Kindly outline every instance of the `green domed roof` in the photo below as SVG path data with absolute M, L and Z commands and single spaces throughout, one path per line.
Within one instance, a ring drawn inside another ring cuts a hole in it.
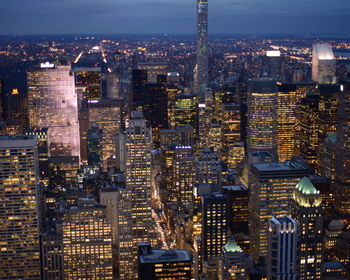
M 316 189 L 313 184 L 309 179 L 310 178 L 305 177 L 304 178 L 300 180 L 296 187 L 301 193 L 306 194 L 317 194 L 319 193 Z
M 242 252 L 242 249 L 238 246 L 233 238 L 230 238 L 227 243 L 224 247 L 224 251 L 227 252 Z

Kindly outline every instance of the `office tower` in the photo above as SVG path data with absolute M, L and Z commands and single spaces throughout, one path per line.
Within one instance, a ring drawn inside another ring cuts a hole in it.
M 321 275 L 323 259 L 323 213 L 321 204 L 322 202 L 322 197 L 319 191 L 318 192 L 308 177 L 304 177 L 296 186 L 293 194 L 293 198 L 291 201 L 291 216 L 300 224 L 300 265 L 299 269 L 300 273 L 300 280 L 315 279 L 321 279 Z
M 146 121 L 143 116 L 142 112 L 134 111 L 129 120 L 129 125 L 126 130 L 126 185 L 127 191 L 131 205 L 131 227 L 129 230 L 132 234 L 132 247 L 128 249 L 133 256 L 135 269 L 137 264 L 137 252 L 136 245 L 140 242 L 150 242 L 153 237 L 153 228 L 151 208 L 151 160 L 152 138 L 151 129 L 146 125 Z M 136 273 L 136 269 L 132 270 Z M 130 276 L 132 280 L 133 279 L 131 274 Z
M 197 183 L 218 184 L 216 185 L 221 186 L 221 174 L 222 168 L 221 163 L 217 155 L 213 150 L 212 148 L 206 147 L 204 148 L 203 148 L 197 160 Z
M 318 43 L 313 45 L 312 58 L 312 80 L 317 82 L 320 84 L 332 84 L 336 83 L 336 59 L 333 53 L 332 48 L 329 44 L 320 44 Z
M 31 68 L 27 73 L 28 95 L 28 107 L 29 123 L 30 127 L 44 128 L 48 128 L 48 136 L 50 140 L 49 152 L 49 156 L 76 156 L 80 158 L 80 145 L 77 100 L 74 84 L 74 78 L 71 72 L 71 67 L 67 65 L 45 63 L 37 67 Z
M 203 214 L 202 223 L 202 255 L 203 261 L 207 261 L 211 258 L 216 257 L 221 255 L 221 251 L 227 241 L 227 232 L 228 228 L 227 213 L 227 199 L 224 195 L 217 193 L 212 193 L 214 194 L 204 195 L 202 199 L 202 216 Z
M 119 232 L 118 231 L 119 213 L 118 209 L 119 203 L 119 195 L 118 188 L 114 187 L 104 187 L 106 188 L 101 188 L 99 192 L 99 198 L 100 203 L 106 207 L 106 221 L 111 225 L 112 233 L 112 242 L 113 244 L 117 244 Z
M 102 99 L 102 78 L 101 67 L 77 67 L 74 69 L 75 77 L 75 83 L 77 87 L 83 87 L 83 99 L 86 100 L 91 100 Z
M 221 122 L 214 119 L 213 119 L 210 124 L 209 132 L 206 136 L 208 142 L 208 146 L 213 148 L 214 151 L 220 155 L 221 155 L 222 151 L 222 142 L 223 138 L 222 131 L 222 127 Z
M 183 156 L 180 154 L 175 153 L 175 157 L 173 169 L 173 184 L 174 184 L 173 188 L 175 191 L 178 204 L 178 208 L 180 211 L 186 209 L 192 209 L 193 205 L 193 189 L 196 182 L 196 160 L 195 156 Z
M 271 50 L 266 52 L 267 63 L 268 77 L 272 78 L 276 80 L 280 80 L 282 79 L 281 70 L 281 51 Z
M 148 82 L 147 77 L 147 70 L 133 69 L 132 72 L 132 99 L 129 101 L 133 101 L 134 104 L 139 104 L 141 101 L 142 103 L 142 94 L 144 87 Z
M 90 127 L 95 126 L 99 127 L 102 130 L 101 149 L 102 152 L 101 157 L 102 166 L 104 171 L 107 171 L 110 166 L 108 164 L 108 160 L 116 157 L 116 137 L 119 132 L 121 121 L 121 114 L 122 100 L 105 99 L 103 100 L 93 100 L 88 104 L 89 108 L 89 119 Z
M 223 186 L 222 189 L 223 194 L 227 197 L 228 205 L 228 225 L 230 228 L 232 233 L 244 232 L 245 234 L 248 230 L 248 194 L 249 196 L 248 188 L 243 185 L 238 185 L 234 186 Z
M 295 139 L 296 117 L 296 101 L 297 103 L 296 84 L 277 83 L 278 87 L 278 113 L 277 111 L 278 123 L 277 131 L 278 137 L 277 141 L 278 147 L 278 157 L 281 162 L 289 160 L 294 156 L 295 152 Z
M 272 216 L 284 216 L 290 214 L 289 206 L 289 202 L 292 197 L 296 184 L 305 176 L 309 175 L 309 170 L 301 164 L 292 161 L 288 161 L 283 163 L 274 162 L 266 163 L 256 163 L 251 165 L 249 185 L 250 198 L 249 199 L 249 217 L 250 245 L 252 256 L 257 263 L 260 255 L 267 255 L 267 246 L 268 222 Z
M 299 128 L 298 136 L 297 137 L 300 143 L 300 154 L 308 163 L 312 168 L 317 168 L 318 158 L 317 159 L 319 141 L 318 137 L 319 127 L 319 96 L 314 95 L 310 95 L 300 100 L 300 106 L 298 118 Z
M 299 259 L 298 253 L 299 247 L 299 241 L 300 227 L 298 223 L 290 217 L 287 216 L 278 218 L 274 217 L 269 221 L 268 244 L 267 273 L 267 279 L 283 280 L 284 279 L 294 280 L 299 279 L 298 267 Z
M 337 137 L 336 133 L 333 133 L 333 134 L 325 138 L 323 145 L 323 149 L 321 152 L 320 159 L 321 175 L 325 177 L 330 179 L 333 184 L 335 180 L 336 153 L 336 145 Z
M 42 280 L 64 280 L 63 257 L 63 247 L 62 232 L 56 229 L 50 227 L 49 229 L 42 230 L 40 238 L 41 256 L 42 276 Z
M 123 98 L 121 94 L 120 85 L 120 80 L 117 74 L 115 73 L 107 73 L 106 88 L 106 98 L 111 99 L 121 99 Z
M 184 146 L 189 146 L 193 147 L 194 145 L 194 131 L 193 127 L 189 125 L 185 126 L 178 125 L 175 129 L 169 129 L 161 130 L 160 133 L 160 146 L 162 153 L 169 147 L 173 145 Z
M 27 135 L 32 135 L 37 137 L 38 160 L 39 162 L 39 176 L 41 185 L 45 188 L 48 186 L 49 180 L 48 158 L 48 150 L 49 144 L 48 133 L 48 129 L 46 128 L 33 128 L 25 131 L 26 136 Z
M 335 202 L 334 207 L 340 214 L 345 215 L 350 215 L 350 124 L 349 126 L 350 116 L 349 112 L 350 110 L 350 81 L 341 84 L 341 90 L 339 96 L 338 118 L 337 127 L 336 157 L 335 180 L 335 185 L 334 189 L 335 193 Z
M 147 75 L 147 79 L 148 83 L 157 83 L 159 82 L 158 77 L 166 75 L 167 64 L 163 61 L 149 61 L 147 62 L 139 62 L 137 66 L 137 68 L 141 70 L 146 71 Z
M 176 96 L 174 109 L 175 121 L 175 126 L 182 125 L 190 125 L 194 128 L 196 129 L 197 125 L 197 121 L 196 117 L 197 113 L 197 97 L 188 93 L 184 93 Z
M 77 185 L 78 181 L 78 171 L 80 164 L 78 157 L 68 156 L 56 156 L 54 157 L 49 157 L 48 163 L 50 180 L 49 187 L 49 192 L 59 193 L 63 192 L 67 187 L 73 185 L 73 186 Z
M 39 232 L 39 190 L 38 186 L 39 182 L 37 145 L 36 138 L 33 136 L 16 135 L 18 136 L 0 136 L 0 197 L 1 201 L 0 214 L 0 279 L 24 279 L 22 280 L 40 279 Z
M 218 276 L 220 280 L 245 280 L 250 279 L 249 277 L 250 271 L 253 267 L 253 261 L 251 257 L 243 252 L 241 248 L 237 244 L 233 238 L 230 238 L 227 243 L 222 249 L 222 259 L 221 263 L 220 272 Z
M 75 206 L 72 206 L 65 210 L 62 227 L 63 241 L 64 271 L 65 279 L 113 279 L 112 262 L 112 238 L 111 225 L 106 220 L 106 207 L 96 204 L 95 200 L 87 198 L 82 198 L 77 201 Z
M 166 87 L 166 91 L 168 103 L 167 105 L 168 111 L 168 127 L 171 128 L 175 128 L 175 104 L 176 96 L 184 92 L 183 91 L 183 90 L 179 88 L 179 87 L 172 84 L 167 84 Z
M 168 104 L 166 88 L 163 83 L 158 83 L 150 84 L 152 83 L 147 83 L 141 92 L 137 102 L 135 102 L 135 106 L 141 109 L 143 113 L 145 118 L 149 124 L 152 128 L 153 139 L 155 143 L 159 144 L 159 134 L 161 129 L 168 129 Z
M 247 143 L 247 151 L 251 152 L 259 150 L 263 150 L 269 152 L 276 157 L 277 153 L 277 111 L 278 97 L 276 84 L 274 80 L 266 78 L 258 78 L 256 79 L 251 79 L 249 82 L 248 103 L 247 101 L 248 111 Z
M 4 83 L 3 79 L 0 78 L 0 121 L 4 121 L 5 119 L 5 105 L 6 101 L 4 89 Z
M 103 135 L 102 133 L 102 129 L 95 125 L 93 125 L 91 129 L 89 131 L 87 137 L 87 155 L 88 165 L 99 165 L 101 161 L 102 150 L 101 145 Z
M 321 279 L 324 280 L 347 280 L 349 275 L 344 266 L 339 262 L 327 262 L 323 264 L 322 275 Z
M 191 280 L 191 267 L 192 261 L 189 252 L 186 250 L 166 250 L 152 249 L 149 243 L 139 243 L 138 262 L 138 280 L 169 280 L 173 279 L 182 280 Z
M 194 93 L 204 98 L 205 91 L 208 83 L 208 0 L 197 0 L 197 61 L 195 73 L 194 86 Z

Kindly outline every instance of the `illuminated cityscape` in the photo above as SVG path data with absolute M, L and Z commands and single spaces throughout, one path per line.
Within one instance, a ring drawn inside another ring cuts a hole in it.
M 16 0 L 2 2 L 0 34 L 0 280 L 319 280 L 350 280 L 350 37 L 346 27 L 350 25 L 349 3 L 334 1 L 331 8 L 322 1 L 311 0 L 300 5 L 289 0 L 279 2 L 251 0 L 240 2 L 198 0 L 186 1 L 107 0 L 73 1 Z

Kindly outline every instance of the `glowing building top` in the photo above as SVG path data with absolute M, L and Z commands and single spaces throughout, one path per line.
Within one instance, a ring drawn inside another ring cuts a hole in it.
M 312 80 L 317 82 L 321 84 L 332 84 L 336 83 L 336 60 L 331 47 L 329 44 L 313 44 L 312 63 Z

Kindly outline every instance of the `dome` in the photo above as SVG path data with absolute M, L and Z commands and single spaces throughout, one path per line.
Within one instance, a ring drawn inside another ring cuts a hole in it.
M 307 195 L 312 194 L 319 194 L 319 191 L 317 191 L 313 184 L 310 180 L 310 179 L 306 177 L 302 178 L 296 186 L 296 187 L 300 192 Z

